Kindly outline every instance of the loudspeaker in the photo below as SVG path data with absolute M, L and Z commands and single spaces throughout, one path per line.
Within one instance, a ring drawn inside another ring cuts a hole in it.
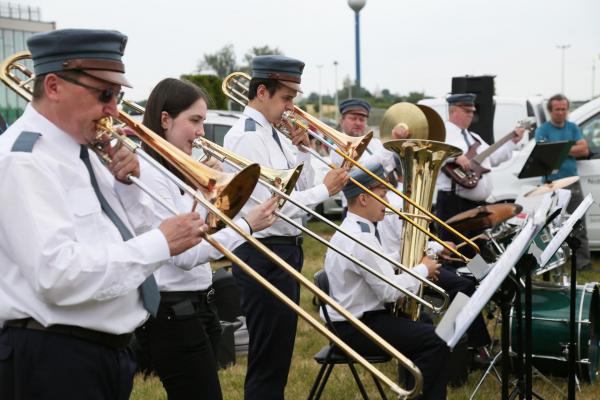
M 488 144 L 494 143 L 494 132 L 493 128 L 495 104 L 493 98 L 495 92 L 494 85 L 494 80 L 495 76 L 491 75 L 475 76 L 468 76 L 456 77 L 452 77 L 452 93 L 472 93 L 477 96 L 475 100 L 476 112 L 475 117 L 468 130 L 478 133 Z

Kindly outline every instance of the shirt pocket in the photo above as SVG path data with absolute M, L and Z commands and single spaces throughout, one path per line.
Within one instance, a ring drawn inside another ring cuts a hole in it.
M 98 199 L 95 194 L 93 188 L 80 188 L 76 189 L 72 189 L 67 192 L 67 200 L 74 219 L 74 226 L 77 238 L 81 240 L 85 240 L 97 237 L 102 237 L 105 233 L 105 227 L 102 223 L 102 210 Z
M 80 189 L 72 189 L 68 191 L 67 198 L 72 211 L 76 218 L 86 218 L 90 216 L 97 215 L 102 212 L 100 203 L 93 189 L 94 188 L 82 188 Z

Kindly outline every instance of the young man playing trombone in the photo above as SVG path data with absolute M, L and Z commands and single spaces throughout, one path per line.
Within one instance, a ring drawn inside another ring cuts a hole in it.
M 372 329 L 384 339 L 412 360 L 422 372 L 424 381 L 423 399 L 445 399 L 448 371 L 445 365 L 449 350 L 446 345 L 434 332 L 434 326 L 426 323 L 392 315 L 386 308 L 386 303 L 393 303 L 404 294 L 330 249 L 325 257 L 325 268 L 329 281 L 330 294 L 333 299 Z M 385 207 L 350 181 L 343 189 L 348 201 L 348 213 L 341 225 L 361 242 L 367 243 L 382 252 L 377 223 L 385 217 Z M 395 275 L 393 266 L 376 254 L 367 250 L 349 238 L 336 232 L 331 239 L 331 243 L 347 250 L 351 254 L 406 289 L 413 291 L 418 287 L 419 281 L 407 274 Z M 381 350 L 334 310 L 327 308 L 339 337 L 361 354 L 378 354 Z M 387 189 L 361 170 L 354 170 L 350 175 L 355 179 L 381 197 L 386 199 Z M 420 264 L 414 267 L 413 271 L 421 276 L 436 280 L 441 265 L 429 257 L 423 257 Z M 379 177 L 384 177 L 384 168 L 379 164 L 371 164 L 367 168 Z M 399 259 L 397 252 L 389 255 L 395 259 Z
M 262 166 L 278 169 L 288 169 L 304 162 L 304 168 L 291 197 L 308 206 L 314 206 L 340 191 L 347 181 L 347 172 L 343 169 L 332 170 L 325 177 L 323 182 L 315 185 L 314 176 L 309 157 L 303 146 L 310 146 L 307 133 L 295 128 L 286 120 L 282 119 L 283 113 L 293 111 L 293 100 L 299 91 L 304 62 L 287 57 L 275 55 L 255 57 L 252 61 L 252 77 L 249 87 L 249 101 L 242 116 L 225 136 L 224 147 Z M 297 315 L 235 265 L 232 271 L 241 290 L 241 306 L 245 313 L 249 336 L 248 366 L 244 388 L 246 400 L 283 399 L 294 346 L 297 321 Z M 262 243 L 299 271 L 303 263 L 302 238 L 299 230 L 279 219 L 269 228 L 254 234 Z M 290 298 L 299 303 L 299 288 L 296 282 L 263 254 L 246 243 L 234 250 L 236 254 Z M 301 224 L 302 211 L 288 202 L 280 211 Z M 270 192 L 259 185 L 252 194 L 262 202 L 271 196 Z M 274 129 L 274 124 L 283 123 L 290 134 L 291 141 Z M 241 214 L 248 212 L 249 206 L 245 206 Z M 292 147 L 298 146 L 299 152 Z

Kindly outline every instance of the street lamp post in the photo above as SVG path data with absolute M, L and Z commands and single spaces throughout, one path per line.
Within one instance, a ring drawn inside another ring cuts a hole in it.
M 334 83 L 335 113 L 335 120 L 337 121 L 339 117 L 339 103 L 338 90 L 337 69 L 338 63 L 339 62 L 335 61 L 333 62 L 334 68 Z
M 321 77 L 322 77 L 321 73 L 323 65 L 317 65 L 317 66 L 319 73 L 319 119 L 322 119 L 323 114 L 322 111 L 322 105 L 323 107 L 322 100 L 322 81 Z
M 565 94 L 564 88 L 565 78 L 565 50 L 569 48 L 570 48 L 571 44 L 566 44 L 564 45 L 557 45 L 556 48 L 560 50 L 561 50 L 561 94 Z
M 365 6 L 367 0 L 348 0 L 348 4 L 355 13 L 355 41 L 356 63 L 356 86 L 359 87 L 361 86 L 360 61 L 360 24 L 360 20 L 359 13 L 361 9 Z

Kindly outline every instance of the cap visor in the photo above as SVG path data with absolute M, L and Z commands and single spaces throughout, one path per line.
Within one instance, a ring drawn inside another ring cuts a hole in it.
M 300 90 L 300 84 L 294 82 L 279 80 L 279 81 L 282 85 L 287 87 L 300 93 L 304 93 Z
M 87 69 L 83 71 L 89 75 L 102 80 L 106 81 L 110 83 L 116 84 L 127 87 L 132 88 L 131 84 L 126 78 L 124 74 L 119 72 L 114 71 L 102 70 L 93 70 Z

